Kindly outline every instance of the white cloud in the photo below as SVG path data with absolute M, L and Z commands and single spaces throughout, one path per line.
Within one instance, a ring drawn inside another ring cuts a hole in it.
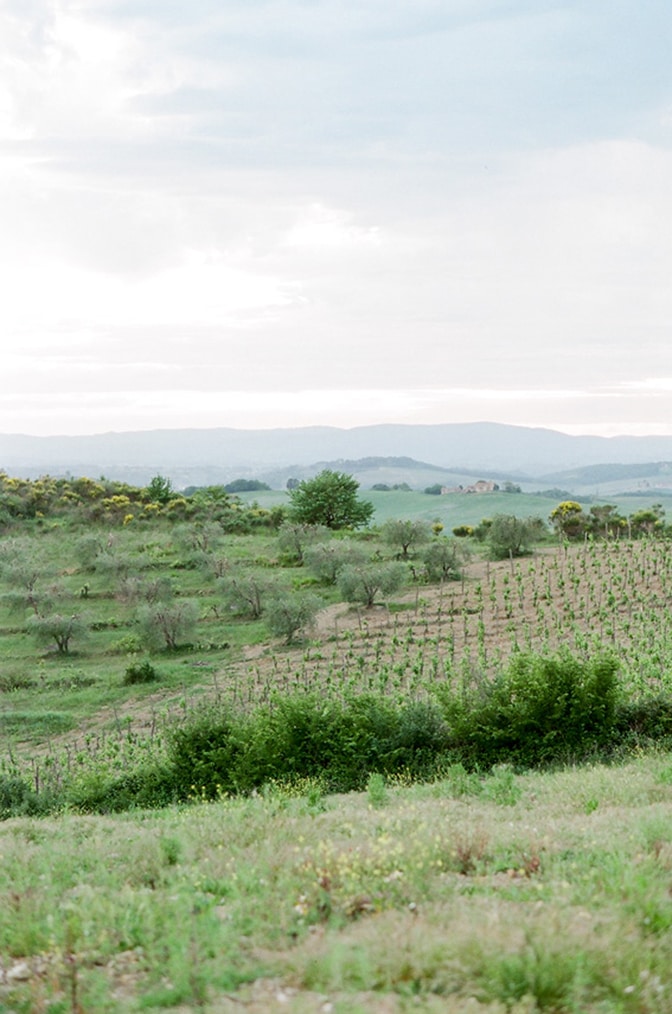
M 672 237 L 663 225 L 672 218 L 672 137 L 664 114 L 670 99 L 652 70 L 672 17 L 658 2 L 635 17 L 600 0 L 588 9 L 526 0 L 465 3 L 363 1 L 177 4 L 9 0 L 0 16 L 0 269 L 3 279 L 0 332 L 19 356 L 0 351 L 0 407 L 14 405 L 5 427 L 19 418 L 13 392 L 40 392 L 36 403 L 24 396 L 23 429 L 77 417 L 47 387 L 77 390 L 92 426 L 105 411 L 108 429 L 156 413 L 169 420 L 171 393 L 183 391 L 182 408 L 209 420 L 236 407 L 250 426 L 270 418 L 399 418 L 439 421 L 476 413 L 521 422 L 566 419 L 566 425 L 665 425 L 666 398 L 672 312 Z

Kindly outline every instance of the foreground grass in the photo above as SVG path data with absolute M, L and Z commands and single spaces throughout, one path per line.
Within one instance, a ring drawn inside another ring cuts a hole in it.
M 311 782 L 290 793 L 272 786 L 256 797 L 106 818 L 68 815 L 52 820 L 14 819 L 0 825 L 0 1009 L 20 1012 L 186 1010 L 399 1011 L 405 1010 L 667 1012 L 672 1006 L 672 759 L 669 754 L 644 757 L 619 768 L 594 767 L 517 776 L 503 766 L 482 780 L 456 766 L 434 785 L 402 787 L 372 776 L 366 793 L 327 797 Z

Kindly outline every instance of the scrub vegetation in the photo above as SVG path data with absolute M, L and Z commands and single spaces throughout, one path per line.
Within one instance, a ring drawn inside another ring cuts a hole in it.
M 1 476 L 0 486 L 0 731 L 5 745 L 0 766 L 0 1007 L 15 1011 L 250 1010 L 429 1010 L 663 1012 L 670 1009 L 672 825 L 672 647 L 667 621 L 672 591 L 670 532 L 661 509 L 585 511 L 571 500 L 552 505 L 546 518 L 497 515 L 447 534 L 442 523 L 399 518 L 365 526 L 356 511 L 348 528 L 324 516 L 314 524 L 288 506 L 262 509 L 217 486 L 180 495 L 159 475 L 145 489 L 86 479 L 24 481 Z M 341 486 L 358 503 L 355 483 Z

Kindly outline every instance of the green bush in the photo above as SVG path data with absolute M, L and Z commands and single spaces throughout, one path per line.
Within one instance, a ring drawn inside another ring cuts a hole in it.
M 198 794 L 211 799 L 215 798 L 222 792 L 237 791 L 248 787 L 236 785 L 236 768 L 240 766 L 240 756 L 245 750 L 245 739 L 241 736 L 247 723 L 244 715 L 220 706 L 208 705 L 190 714 L 184 723 L 170 727 L 168 731 L 168 749 L 174 785 L 179 798 L 187 799 Z
M 396 703 L 385 697 L 361 695 L 342 700 L 303 694 L 276 698 L 270 707 L 260 708 L 249 715 L 209 704 L 172 728 L 169 735 L 169 754 L 177 791 L 182 799 L 191 796 L 215 798 L 222 793 L 250 792 L 268 783 L 318 778 L 327 791 L 363 790 L 372 771 L 387 774 L 410 772 L 417 777 L 430 777 L 444 760 L 449 734 L 436 705 L 431 702 Z
M 151 809 L 167 806 L 179 799 L 173 770 L 157 763 L 115 778 L 101 771 L 93 770 L 78 778 L 68 787 L 65 794 L 69 806 L 81 812 L 103 814 L 123 812 L 132 809 Z
M 635 746 L 647 746 L 653 743 L 672 745 L 672 698 L 662 694 L 649 697 L 619 702 L 616 717 L 616 728 L 618 741 L 627 748 Z
M 143 661 L 135 661 L 128 665 L 125 671 L 123 682 L 124 685 L 144 684 L 158 680 L 158 674 L 155 668 L 147 659 Z
M 617 664 L 611 657 L 582 662 L 565 653 L 547 658 L 533 654 L 521 654 L 513 657 L 505 671 L 491 681 L 475 681 L 471 685 L 437 690 L 444 718 L 450 729 L 450 744 L 456 759 L 468 766 L 488 769 L 497 763 L 510 762 L 524 768 L 554 761 L 577 760 L 613 745 L 620 696 L 617 680 Z
M 11 775 L 0 775 L 0 819 L 16 816 L 28 816 L 35 815 L 40 812 L 39 797 L 32 787 L 19 776 Z

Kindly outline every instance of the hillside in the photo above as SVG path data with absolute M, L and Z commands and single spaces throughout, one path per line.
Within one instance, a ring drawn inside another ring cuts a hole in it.
M 668 461 L 631 464 L 613 463 L 592 465 L 545 475 L 541 479 L 551 486 L 556 485 L 575 490 L 576 492 L 605 497 L 628 493 L 654 494 L 658 491 L 663 495 L 672 493 L 672 463 Z
M 556 431 L 487 423 L 432 425 L 381 425 L 340 429 L 332 427 L 309 427 L 293 429 L 248 430 L 225 428 L 196 430 L 181 429 L 111 433 L 83 436 L 60 436 L 40 437 L 16 434 L 0 435 L 0 468 L 29 478 L 44 473 L 100 476 L 143 483 L 159 470 L 181 486 L 227 482 L 240 475 L 251 476 L 284 468 L 309 466 L 321 461 L 347 461 L 373 457 L 410 458 L 454 471 L 511 473 L 532 478 L 549 474 L 549 464 L 557 472 L 599 464 L 632 464 L 672 461 L 672 437 L 618 437 L 570 436 Z

